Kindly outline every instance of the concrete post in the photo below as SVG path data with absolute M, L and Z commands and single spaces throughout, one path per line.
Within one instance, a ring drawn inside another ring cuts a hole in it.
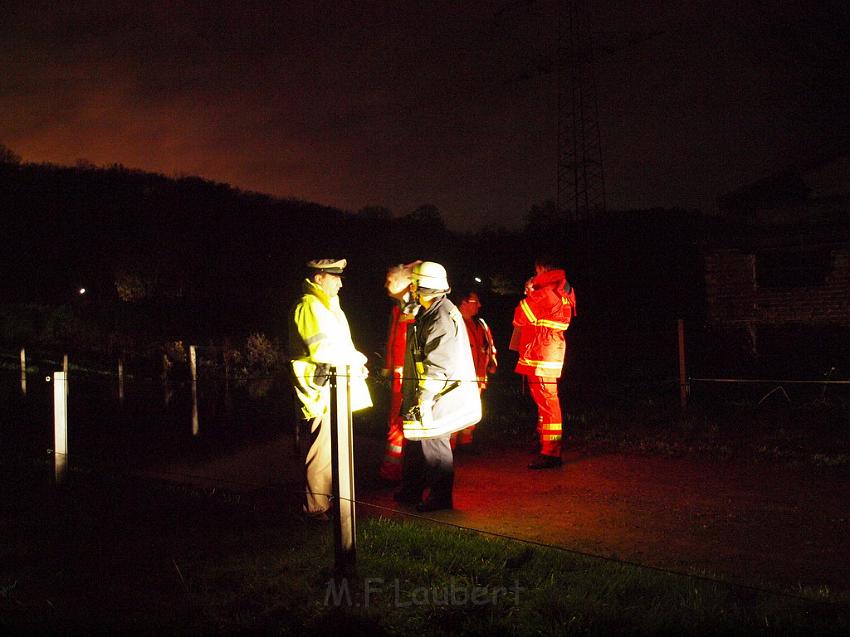
M 55 480 L 57 484 L 63 483 L 66 477 L 68 458 L 67 413 L 67 373 L 58 371 L 54 375 L 54 462 Z
M 335 569 L 338 575 L 353 575 L 355 570 L 356 554 L 356 524 L 352 418 L 350 406 L 350 366 L 333 368 L 331 378 L 331 433 L 333 484 L 333 499 L 335 551 Z

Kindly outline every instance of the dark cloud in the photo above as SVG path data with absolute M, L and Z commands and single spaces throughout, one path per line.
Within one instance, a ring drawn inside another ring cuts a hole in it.
M 30 161 L 115 163 L 166 173 L 196 174 L 247 189 L 311 200 L 350 209 L 379 204 L 404 213 L 426 202 L 439 206 L 451 226 L 517 225 L 532 204 L 554 196 L 556 149 L 555 2 L 331 2 L 275 3 L 145 2 L 9 3 L 0 28 L 0 140 Z M 848 105 L 847 8 L 840 4 L 820 3 L 815 6 L 721 1 L 670 5 L 659 2 L 591 2 L 601 126 L 609 207 L 622 208 L 657 206 L 711 207 L 719 194 L 781 168 L 800 154 L 834 145 Z

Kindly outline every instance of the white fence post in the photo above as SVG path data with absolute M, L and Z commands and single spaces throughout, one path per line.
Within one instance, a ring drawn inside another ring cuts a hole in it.
M 68 456 L 67 415 L 67 373 L 58 371 L 54 375 L 54 464 L 55 480 L 57 484 L 63 483 L 67 472 Z
M 69 358 L 68 354 L 63 354 L 63 372 L 65 380 L 64 384 L 65 386 L 66 398 L 69 391 L 68 381 L 69 377 Z

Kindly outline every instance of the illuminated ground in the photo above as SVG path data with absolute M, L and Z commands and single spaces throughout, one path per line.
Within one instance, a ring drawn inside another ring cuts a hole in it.
M 834 592 L 850 592 L 850 478 L 847 468 L 816 467 L 626 454 L 595 454 L 574 450 L 566 452 L 564 468 L 533 473 L 525 468 L 531 457 L 524 449 L 484 447 L 479 455 L 457 454 L 456 463 L 455 510 L 430 514 L 433 520 L 682 572 L 711 574 L 738 582 L 784 589 L 827 586 Z M 234 487 L 239 483 L 287 490 L 297 480 L 299 468 L 293 454 L 291 438 L 277 440 L 201 466 L 171 465 L 158 471 L 191 477 L 196 484 Z M 399 509 L 391 499 L 393 489 L 374 480 L 382 441 L 361 436 L 356 441 L 357 499 L 374 506 L 360 506 L 359 515 L 386 514 Z
M 529 456 L 513 450 L 497 450 L 481 456 L 461 456 L 457 461 L 456 511 L 430 515 L 441 521 L 683 572 L 708 572 L 746 583 L 783 587 L 828 585 L 832 590 L 850 591 L 850 480 L 835 471 L 616 454 L 591 456 L 568 452 L 563 469 L 534 473 L 524 468 Z M 389 506 L 388 492 L 361 493 L 360 498 Z

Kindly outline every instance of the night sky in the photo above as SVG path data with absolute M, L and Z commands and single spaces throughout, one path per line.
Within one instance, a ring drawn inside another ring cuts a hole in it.
M 438 206 L 450 228 L 517 227 L 532 204 L 556 197 L 556 76 L 550 69 L 556 43 L 557 15 L 554 1 L 460 2 L 115 2 L 103 2 L 1 2 L 0 7 L 0 141 L 30 162 L 114 164 L 172 175 L 196 175 L 245 189 L 322 203 L 350 210 L 377 204 L 402 215 L 425 203 Z M 596 60 L 601 134 L 609 208 L 684 207 L 712 211 L 719 195 L 794 164 L 804 164 L 846 149 L 850 89 L 850 2 L 789 2 L 612 0 L 588 3 Z

